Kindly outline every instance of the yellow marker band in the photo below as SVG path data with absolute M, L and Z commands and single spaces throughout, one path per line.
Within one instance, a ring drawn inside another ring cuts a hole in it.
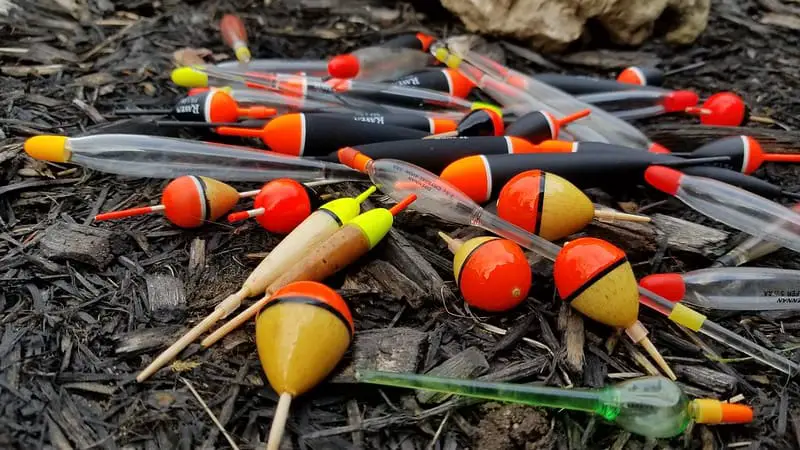
M 361 229 L 365 236 L 368 239 L 370 250 L 381 241 L 389 231 L 393 223 L 393 216 L 386 208 L 377 208 L 359 215 L 350 221 L 349 224 L 357 226 Z
M 691 404 L 691 414 L 696 422 L 707 424 L 714 424 L 721 423 L 723 418 L 723 411 L 721 402 L 713 399 L 694 399 Z
M 486 109 L 494 111 L 496 113 L 501 117 L 503 117 L 503 113 L 501 108 L 496 105 L 491 104 L 483 102 L 473 102 L 471 105 L 471 110 Z
M 346 197 L 330 201 L 321 206 L 320 209 L 324 209 L 332 213 L 337 216 L 342 224 L 347 223 L 360 214 L 360 206 L 363 201 L 377 189 L 373 186 L 355 198 Z
M 251 53 L 247 46 L 242 46 L 235 49 L 235 55 L 238 61 L 245 62 L 249 62 L 251 59 Z
M 462 58 L 452 54 L 445 48 L 443 47 L 438 49 L 434 52 L 434 56 L 441 62 L 447 66 L 452 69 L 457 69 L 462 62 Z
M 677 303 L 668 317 L 671 321 L 695 331 L 699 331 L 703 324 L 706 318 L 706 316 L 695 311 L 679 303 Z

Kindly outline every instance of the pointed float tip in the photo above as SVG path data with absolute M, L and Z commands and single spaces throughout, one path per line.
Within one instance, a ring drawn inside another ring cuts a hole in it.
M 668 113 L 685 111 L 688 108 L 696 107 L 699 101 L 699 96 L 694 92 L 686 90 L 672 91 L 663 98 L 662 105 Z
M 644 288 L 653 292 L 661 296 L 674 303 L 682 300 L 685 294 L 686 288 L 684 281 L 680 274 L 676 273 L 663 273 L 661 274 L 655 274 L 646 276 L 640 280 L 639 285 Z
M 349 54 L 341 54 L 343 55 L 338 55 L 331 58 L 328 64 L 328 71 L 330 76 L 341 79 L 350 79 L 356 77 L 360 71 L 360 61 L 355 55 Z
M 373 185 L 374 186 L 371 186 L 365 191 L 358 195 L 355 199 L 355 201 L 359 204 L 363 203 L 369 196 L 377 190 L 377 187 Z
M 188 88 L 207 87 L 209 79 L 207 74 L 199 71 L 192 67 L 187 66 L 185 67 L 181 67 L 173 70 L 171 74 L 171 80 L 177 85 Z
M 67 147 L 67 137 L 55 135 L 41 135 L 28 138 L 24 144 L 24 151 L 31 157 L 38 160 L 63 163 L 68 161 L 70 157 L 70 153 Z
M 671 154 L 672 152 L 668 149 L 662 145 L 654 142 L 649 146 L 648 150 L 650 153 L 663 154 Z
M 645 172 L 645 180 L 653 187 L 661 191 L 674 196 L 677 192 L 684 174 L 672 168 L 661 166 L 650 166 Z
M 403 211 L 418 198 L 416 194 L 411 194 L 388 210 L 394 216 Z
M 260 207 L 259 209 L 242 211 L 229 214 L 227 217 L 228 223 L 233 223 L 245 220 L 249 218 L 258 216 L 263 214 L 263 210 L 259 211 Z
M 736 423 L 748 423 L 752 422 L 754 415 L 752 408 L 745 405 L 730 403 L 724 403 L 714 399 L 694 399 L 691 404 L 691 410 L 693 418 L 697 423 L 707 424 Z

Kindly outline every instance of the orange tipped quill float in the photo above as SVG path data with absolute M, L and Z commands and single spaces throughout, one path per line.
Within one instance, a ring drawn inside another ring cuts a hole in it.
M 320 283 L 309 281 L 297 281 L 279 289 L 268 300 L 256 319 L 256 342 L 260 362 L 271 386 L 280 395 L 267 442 L 267 450 L 277 450 L 280 446 L 293 397 L 303 394 L 321 382 L 336 366 L 351 343 L 354 330 L 352 314 L 344 300 L 334 290 Z
M 238 16 L 231 14 L 225 14 L 220 21 L 220 30 L 223 40 L 230 48 L 234 50 L 237 60 L 245 63 L 251 61 L 251 53 L 248 47 L 247 40 L 247 34 L 245 26 Z
M 627 335 L 636 343 L 642 345 L 668 377 L 675 381 L 676 376 L 647 336 L 648 332 L 638 320 L 639 297 L 638 286 L 630 264 L 624 252 L 608 242 L 594 238 L 579 238 L 566 244 L 555 259 L 553 276 L 560 297 L 580 312 L 594 320 L 613 327 L 625 329 Z

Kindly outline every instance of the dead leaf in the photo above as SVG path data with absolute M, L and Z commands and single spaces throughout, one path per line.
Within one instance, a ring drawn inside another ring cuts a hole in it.
M 184 48 L 178 50 L 173 53 L 173 59 L 178 66 L 186 66 L 205 63 L 204 58 L 209 56 L 213 53 L 211 50 L 204 48 Z
M 80 77 L 75 80 L 76 84 L 88 87 L 97 87 L 112 83 L 115 81 L 114 76 L 107 72 L 99 72 Z

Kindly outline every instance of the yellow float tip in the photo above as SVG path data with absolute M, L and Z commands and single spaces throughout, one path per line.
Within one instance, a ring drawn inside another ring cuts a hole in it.
M 208 87 L 208 76 L 205 74 L 191 67 L 179 67 L 181 68 L 174 69 L 171 74 L 171 78 L 174 83 L 180 86 L 189 88 L 202 87 Z
M 63 163 L 69 161 L 70 153 L 67 147 L 67 137 L 55 135 L 44 135 L 28 138 L 24 144 L 24 149 L 27 154 L 33 158 L 46 161 Z
M 251 54 L 250 50 L 246 47 L 240 47 L 235 50 L 235 55 L 238 61 L 245 62 L 249 62 L 251 59 Z

